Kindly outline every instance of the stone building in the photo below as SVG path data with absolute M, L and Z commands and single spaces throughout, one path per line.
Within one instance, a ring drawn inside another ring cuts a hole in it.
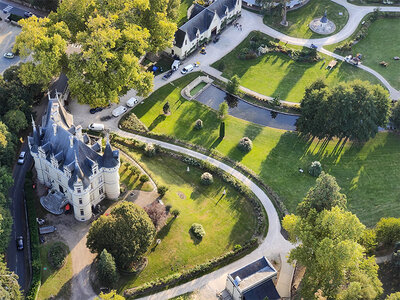
M 36 126 L 33 120 L 33 134 L 28 139 L 29 146 L 35 165 L 39 182 L 49 187 L 49 197 L 40 201 L 46 209 L 55 214 L 62 212 L 65 205 L 69 203 L 73 208 L 75 218 L 80 221 L 88 221 L 92 216 L 92 210 L 103 198 L 117 199 L 120 193 L 119 174 L 120 163 L 118 150 L 113 151 L 107 140 L 105 151 L 101 154 L 101 141 L 91 144 L 88 136 L 82 133 L 82 126 L 73 126 L 73 116 L 66 111 L 60 102 L 59 95 L 56 93 L 52 99 L 49 92 L 49 101 L 46 113 L 43 117 L 41 126 Z

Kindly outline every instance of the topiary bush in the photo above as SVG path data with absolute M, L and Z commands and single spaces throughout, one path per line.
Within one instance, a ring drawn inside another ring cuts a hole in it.
M 67 253 L 67 252 L 63 243 L 58 242 L 53 244 L 50 248 L 48 252 L 48 259 L 50 264 L 54 269 L 58 269 L 62 267 L 65 261 L 65 260 Z
M 309 174 L 312 176 L 317 177 L 321 174 L 322 170 L 322 166 L 320 162 L 319 161 L 315 161 L 313 162 L 312 162 L 309 168 Z
M 177 209 L 173 209 L 175 210 L 171 210 L 173 211 L 171 212 L 174 217 L 175 218 L 176 218 L 180 215 L 180 211 Z
M 147 143 L 144 148 L 144 152 L 146 156 L 151 157 L 155 156 L 156 152 L 156 148 L 155 148 L 154 144 L 151 143 Z
M 202 225 L 197 223 L 193 223 L 190 228 L 191 233 L 196 237 L 196 238 L 201 240 L 205 235 L 206 233 Z
M 149 181 L 149 177 L 146 175 L 144 174 L 140 176 L 139 181 L 142 183 L 148 182 Z
M 199 120 L 196 120 L 194 127 L 194 129 L 199 130 L 203 128 L 203 121 L 201 119 L 197 119 Z
M 213 178 L 212 174 L 208 173 L 209 172 L 204 172 L 201 176 L 201 183 L 204 185 L 211 185 L 213 182 Z
M 238 146 L 239 150 L 241 150 L 243 152 L 248 152 L 252 149 L 253 145 L 251 139 L 247 137 L 243 137 L 239 142 L 237 146 Z

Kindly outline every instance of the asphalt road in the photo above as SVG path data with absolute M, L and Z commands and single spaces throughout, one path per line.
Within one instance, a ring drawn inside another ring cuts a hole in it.
M 0 9 L 2 14 L 2 18 L 4 15 L 4 17 L 8 15 L 10 12 L 10 14 L 14 14 L 19 16 L 24 17 L 24 12 L 29 11 L 29 8 L 24 9 L 16 7 L 12 4 L 9 5 L 9 4 L 2 2 L 0 2 Z M 11 10 L 10 9 L 6 15 L 3 11 L 3 9 L 9 6 L 12 7 Z
M 16 273 L 19 277 L 18 281 L 22 290 L 26 291 L 30 282 L 28 258 L 29 259 L 27 243 L 26 222 L 24 199 L 24 190 L 23 190 L 26 172 L 27 172 L 32 164 L 32 158 L 29 152 L 28 146 L 25 142 L 21 151 L 25 151 L 27 153 L 24 165 L 16 165 L 13 171 L 14 184 L 10 191 L 10 195 L 12 199 L 11 210 L 13 221 L 12 231 L 10 243 L 7 252 L 7 262 L 8 268 Z M 16 237 L 22 235 L 24 239 L 24 251 L 18 251 L 16 247 Z

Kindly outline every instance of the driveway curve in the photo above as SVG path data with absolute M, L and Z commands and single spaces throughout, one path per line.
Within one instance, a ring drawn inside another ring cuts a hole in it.
M 274 206 L 268 196 L 254 183 L 241 173 L 226 164 L 202 154 L 182 147 L 157 140 L 126 132 L 116 128 L 113 132 L 123 137 L 136 139 L 143 142 L 156 144 L 161 147 L 206 161 L 230 174 L 248 186 L 261 202 L 267 213 L 269 226 L 268 233 L 266 237 L 256 250 L 244 257 L 220 269 L 181 285 L 165 291 L 142 298 L 150 300 L 167 299 L 202 288 L 214 291 L 213 295 L 215 296 L 216 292 L 220 292 L 225 288 L 226 276 L 228 272 L 232 271 L 252 262 L 262 256 L 277 258 L 281 255 L 283 259 L 280 275 L 277 286 L 278 291 L 282 297 L 286 297 L 290 296 L 290 285 L 293 272 L 293 267 L 287 263 L 285 258 L 288 253 L 294 246 L 281 235 L 281 227 L 279 218 Z

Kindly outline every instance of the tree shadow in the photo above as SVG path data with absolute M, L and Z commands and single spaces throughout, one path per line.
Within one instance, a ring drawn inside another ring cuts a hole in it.
M 191 230 L 190 228 L 188 232 L 190 236 L 190 237 L 192 240 L 194 245 L 196 245 L 200 244 L 201 240 L 202 242 L 202 238 L 200 239 L 199 239 L 195 236 L 194 235 Z
M 177 218 L 173 217 L 166 223 L 168 224 L 164 225 L 156 235 L 156 236 L 155 240 L 159 239 L 162 241 L 168 234 L 173 224 L 176 220 L 176 219 Z M 157 244 L 156 244 L 151 248 L 151 252 L 154 252 L 157 246 Z
M 153 121 L 148 128 L 151 131 L 156 127 L 163 121 L 166 119 L 166 115 L 162 114 L 159 114 Z

